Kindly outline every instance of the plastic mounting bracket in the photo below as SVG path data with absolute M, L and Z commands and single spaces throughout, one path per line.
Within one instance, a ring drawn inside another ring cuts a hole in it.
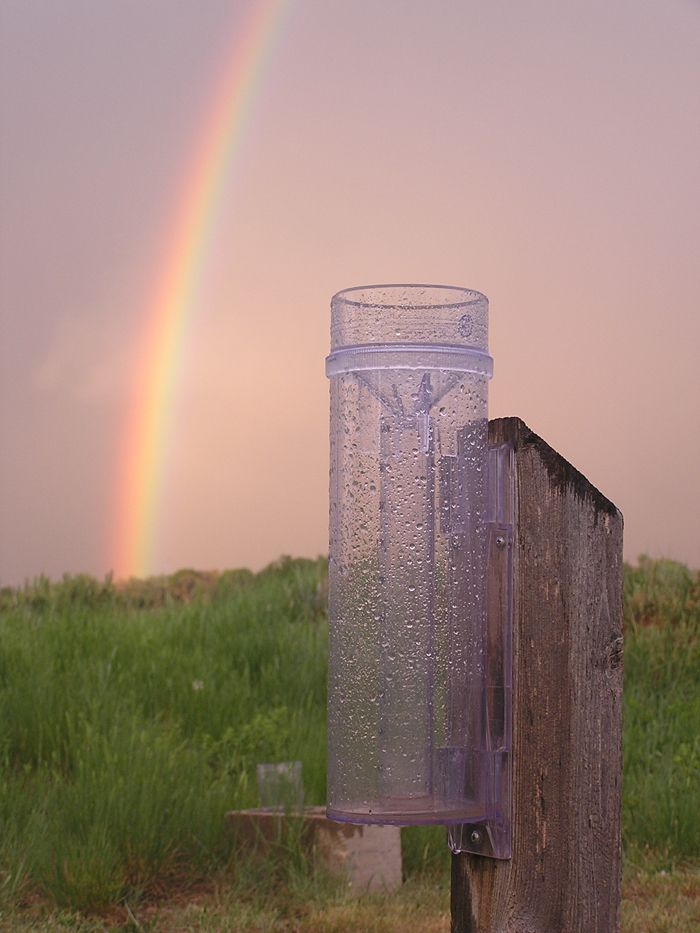
M 512 850 L 512 636 L 513 612 L 513 554 L 516 500 L 515 485 L 515 460 L 512 445 L 490 445 L 488 454 L 487 529 L 487 582 L 485 696 L 481 743 L 485 752 L 486 768 L 485 779 L 486 817 L 476 822 L 448 826 L 448 844 L 453 853 L 469 853 L 500 859 L 510 859 Z

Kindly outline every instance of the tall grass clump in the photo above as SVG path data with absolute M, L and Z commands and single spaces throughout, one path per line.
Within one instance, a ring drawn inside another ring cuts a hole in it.
M 626 852 L 631 860 L 647 860 L 670 865 L 700 857 L 700 574 L 675 561 L 640 558 L 638 566 L 625 568 L 625 642 L 623 824 Z
M 163 597 L 164 582 L 140 585 L 134 606 L 135 584 L 122 588 L 84 578 L 67 578 L 56 585 L 42 579 L 20 591 L 3 591 L 0 615 L 0 893 L 42 892 L 58 903 L 80 908 L 95 908 L 158 886 L 174 876 L 194 877 L 231 857 L 231 847 L 223 817 L 228 809 L 256 805 L 255 764 L 265 760 L 299 759 L 303 762 L 306 799 L 321 804 L 325 797 L 325 562 L 285 560 L 256 576 L 232 573 L 198 578 L 192 571 L 175 575 L 171 595 Z

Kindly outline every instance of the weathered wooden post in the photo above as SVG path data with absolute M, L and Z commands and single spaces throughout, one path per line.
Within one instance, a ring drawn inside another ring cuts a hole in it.
M 456 933 L 611 933 L 619 928 L 621 860 L 620 817 L 622 750 L 622 517 L 618 509 L 563 458 L 516 417 L 489 423 L 489 443 L 513 445 L 516 471 L 516 518 L 514 531 L 513 704 L 513 859 L 504 861 L 471 854 L 452 855 L 452 930 Z

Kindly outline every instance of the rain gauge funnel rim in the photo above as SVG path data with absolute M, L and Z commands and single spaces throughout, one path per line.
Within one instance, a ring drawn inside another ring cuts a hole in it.
M 442 297 L 452 293 L 456 300 L 432 301 L 422 304 L 418 302 L 412 305 L 414 310 L 432 310 L 438 306 L 446 308 L 467 308 L 477 305 L 488 306 L 488 298 L 480 292 L 460 286 L 456 286 L 431 283 L 391 283 L 354 286 L 337 292 L 331 299 L 332 307 L 341 302 L 351 305 L 387 309 L 402 310 L 407 306 L 405 301 L 396 301 L 392 294 L 399 296 L 410 294 L 420 295 L 433 292 Z M 369 300 L 362 300 L 365 294 Z
M 415 344 L 471 347 L 488 352 L 488 298 L 478 291 L 452 286 L 408 284 L 358 286 L 338 292 L 331 300 L 331 351 L 348 346 L 372 344 Z

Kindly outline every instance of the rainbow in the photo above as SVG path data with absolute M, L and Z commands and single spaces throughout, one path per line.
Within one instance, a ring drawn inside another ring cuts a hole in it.
M 247 21 L 235 31 L 234 41 L 215 89 L 193 152 L 167 236 L 163 258 L 155 275 L 153 291 L 146 307 L 143 337 L 139 342 L 134 394 L 123 436 L 117 484 L 116 520 L 111 563 L 116 577 L 143 576 L 154 571 L 153 565 L 159 503 L 172 417 L 173 399 L 187 335 L 192 323 L 203 265 L 216 220 L 223 187 L 238 149 L 256 91 L 280 29 L 287 0 L 252 0 Z

